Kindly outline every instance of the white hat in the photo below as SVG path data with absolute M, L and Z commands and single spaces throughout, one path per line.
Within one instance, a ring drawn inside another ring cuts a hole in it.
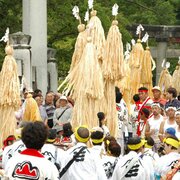
M 158 86 L 154 86 L 152 89 L 152 91 L 155 90 L 161 91 L 160 87 Z
M 67 102 L 67 97 L 63 95 L 60 97 L 60 100 L 66 100 Z
M 151 107 L 155 106 L 159 106 L 157 107 L 161 108 L 159 103 L 152 103 Z
M 173 109 L 175 112 L 177 110 L 176 107 L 170 106 L 167 108 L 166 109 L 167 112 L 169 109 Z

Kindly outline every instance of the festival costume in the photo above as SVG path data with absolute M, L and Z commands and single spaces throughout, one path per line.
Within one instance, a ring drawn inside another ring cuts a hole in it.
M 83 143 L 78 142 L 75 146 L 66 151 L 62 160 L 62 168 L 66 166 L 68 162 L 72 159 L 73 155 L 74 155 L 79 152 L 82 147 L 86 147 L 85 148 L 80 154 L 78 157 L 68 169 L 61 179 L 64 180 L 83 180 L 87 179 L 96 180 L 101 180 L 105 179 L 102 177 L 105 176 L 104 170 L 102 171 L 99 170 L 99 165 L 90 151 L 88 150 L 86 145 Z
M 44 158 L 44 156 L 34 149 L 25 149 L 25 150 L 20 153 L 22 154 L 18 154 L 9 160 L 5 169 L 5 178 L 8 178 L 12 180 L 20 180 L 24 179 L 30 180 L 28 179 L 35 180 L 42 180 L 46 179 L 57 180 L 59 179 L 59 174 L 57 169 L 53 163 Z
M 128 154 L 123 157 L 122 158 L 117 164 L 114 171 L 113 175 L 112 180 L 146 180 L 150 180 L 150 171 L 148 167 L 146 166 L 146 162 L 144 162 L 144 161 L 141 157 L 142 154 L 138 154 L 134 151 L 130 151 Z

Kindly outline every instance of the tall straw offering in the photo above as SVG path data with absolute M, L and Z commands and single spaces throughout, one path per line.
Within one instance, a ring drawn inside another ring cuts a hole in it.
M 78 72 L 78 65 L 80 60 L 83 53 L 83 51 L 87 42 L 87 31 L 85 29 L 85 25 L 81 23 L 81 19 L 79 15 L 79 10 L 78 6 L 74 6 L 73 10 L 73 14 L 76 19 L 79 20 L 78 30 L 79 32 L 78 36 L 76 40 L 74 52 L 72 58 L 69 74 L 68 75 L 63 82 L 58 88 L 59 91 L 63 85 L 67 83 L 67 84 L 64 89 L 64 91 L 63 93 L 67 94 L 66 95 L 70 92 L 74 99 L 76 98 L 74 94 L 73 95 L 74 91 L 73 88 L 74 84 L 76 81 L 77 76 Z M 89 21 L 87 16 L 89 16 L 87 11 L 86 13 L 86 17 L 87 21 Z
M 107 37 L 106 46 L 105 46 L 103 66 L 102 65 L 104 79 L 105 83 L 105 90 L 104 88 L 107 107 L 107 112 L 106 110 L 107 116 L 107 123 L 109 128 L 112 135 L 116 135 L 117 131 L 117 122 L 118 120 L 116 108 L 115 87 L 115 82 L 121 79 L 124 75 L 124 66 L 123 62 L 124 60 L 123 53 L 123 49 L 122 36 L 119 30 L 118 26 L 118 22 L 116 19 L 116 17 L 118 13 L 118 6 L 119 5 L 115 4 L 112 9 L 112 13 L 115 17 L 109 30 Z
M 150 95 L 152 95 L 152 85 L 153 87 L 152 82 L 152 72 L 156 67 L 155 62 L 152 57 L 151 54 L 150 49 L 148 45 L 148 40 L 149 36 L 147 32 L 143 38 L 142 37 L 142 42 L 145 42 L 147 46 L 145 52 L 144 50 L 144 55 L 142 63 L 141 74 L 141 83 L 144 87 L 148 88 Z
M 144 53 L 144 49 L 141 42 L 141 33 L 144 29 L 141 24 L 137 27 L 137 31 L 136 34 L 139 35 L 139 39 L 138 39 L 136 44 L 134 46 L 134 42 L 133 45 L 132 50 L 130 54 L 129 63 L 130 68 L 131 72 L 130 77 L 134 77 L 136 78 L 131 78 L 130 82 L 131 86 L 131 97 L 138 92 L 138 88 L 142 85 L 140 84 L 141 72 L 142 64 Z
M 78 69 L 79 69 L 77 76 L 76 82 L 73 87 L 75 92 L 77 93 L 76 95 L 76 99 L 73 111 L 72 119 L 72 123 L 74 127 L 85 124 L 89 127 L 91 128 L 98 125 L 97 118 L 97 114 L 100 110 L 99 103 L 103 96 L 103 81 L 102 72 L 98 62 L 98 59 L 95 47 L 92 42 L 92 38 L 88 36 L 87 41 L 87 43 L 84 50 L 80 61 L 78 65 Z
M 179 60 L 175 70 L 173 73 L 172 80 L 173 87 L 176 88 L 176 89 L 179 95 L 180 91 L 180 58 L 179 56 Z
M 89 23 L 90 24 L 91 24 L 93 28 L 92 27 L 91 33 L 92 41 L 95 46 L 97 50 L 98 59 L 100 64 L 101 64 L 103 60 L 103 56 L 105 44 L 105 39 L 104 30 L 102 26 L 102 24 L 100 20 L 97 16 L 97 11 L 93 9 L 93 0 L 90 0 L 88 1 L 89 9 L 92 9 L 91 14 L 90 12 L 91 17 Z
M 2 147 L 2 143 L 4 139 L 8 137 L 9 135 L 13 135 L 15 133 L 16 125 L 15 111 L 19 109 L 20 105 L 20 87 L 17 69 L 17 65 L 15 60 L 13 56 L 13 48 L 7 43 L 7 45 L 5 49 L 6 56 L 3 63 L 2 69 L 0 73 L 0 112 L 1 116 L 0 121 L 0 147 Z M 8 42 L 9 30 L 7 29 L 5 37 L 5 42 Z
M 165 93 L 167 89 L 171 86 L 172 86 L 172 77 L 169 72 L 168 69 L 170 67 L 170 63 L 169 62 L 165 62 L 165 59 L 162 64 L 163 69 L 160 75 L 158 86 L 161 88 L 162 92 L 163 92 Z

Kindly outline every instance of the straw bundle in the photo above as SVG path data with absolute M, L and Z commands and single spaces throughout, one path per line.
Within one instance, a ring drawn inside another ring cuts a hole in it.
M 131 97 L 138 92 L 138 88 L 142 85 L 140 83 L 141 73 L 142 63 L 144 54 L 144 50 L 140 39 L 138 39 L 136 44 L 134 45 L 130 54 L 129 62 L 129 66 L 131 70 L 130 77 L 131 77 L 130 81 L 131 89 Z
M 84 24 L 80 24 L 79 23 L 78 28 L 79 33 L 75 44 L 74 54 L 73 52 L 72 60 L 70 68 L 70 73 L 73 69 L 78 63 L 81 58 L 84 48 L 86 44 L 86 39 L 87 37 L 85 29 L 85 25 Z
M 167 68 L 163 68 L 163 69 L 160 75 L 158 86 L 161 88 L 162 92 L 166 92 L 167 89 L 171 86 L 172 86 L 172 77 L 169 72 Z
M 147 46 L 145 52 L 144 50 L 144 55 L 142 63 L 141 74 L 141 83 L 144 87 L 148 88 L 150 94 L 152 91 L 152 62 L 154 62 L 153 58 L 152 57 L 150 52 L 150 48 L 148 47 Z
M 40 114 L 39 109 L 37 103 L 34 99 L 31 94 L 28 94 L 25 102 L 25 110 L 23 116 L 23 120 L 26 121 L 32 121 L 30 122 L 40 121 L 42 120 Z
M 175 87 L 179 95 L 180 91 L 180 64 L 179 64 L 177 65 L 172 77 L 172 82 L 174 89 Z
M 103 81 L 102 72 L 98 62 L 97 55 L 95 47 L 92 42 L 92 40 L 89 36 L 87 39 L 87 43 L 85 47 L 80 61 L 78 65 L 78 69 L 76 76 L 77 76 L 76 81 L 74 84 L 73 88 L 76 93 L 76 100 L 73 112 L 72 119 L 72 124 L 75 126 L 85 124 L 89 126 L 90 127 L 97 126 L 97 122 L 93 121 L 98 118 L 97 117 L 97 112 L 98 114 L 100 108 L 99 107 L 98 101 L 103 97 Z
M 112 23 L 112 25 L 109 30 L 107 38 L 104 56 L 103 69 L 103 74 L 105 79 L 107 80 L 111 80 L 113 81 L 121 79 L 124 75 L 124 63 L 123 65 L 124 60 L 123 49 L 122 36 L 117 25 L 118 25 L 118 21 L 116 20 L 115 19 Z
M 92 41 L 95 46 L 97 50 L 98 59 L 100 63 L 102 63 L 104 50 L 105 44 L 105 39 L 104 30 L 101 23 L 100 19 L 95 15 L 97 15 L 97 11 L 96 10 L 92 10 L 91 13 L 91 17 L 89 23 L 90 27 L 92 25 L 91 33 Z
M 16 125 L 15 111 L 20 107 L 20 92 L 19 81 L 16 62 L 12 55 L 13 55 L 13 49 L 10 45 L 6 45 L 5 51 L 7 55 L 4 60 L 1 72 L 0 73 L 0 112 L 1 116 L 0 121 L 0 134 L 1 132 L 0 139 L 0 147 L 2 147 L 2 143 L 4 139 L 11 135 L 15 133 Z

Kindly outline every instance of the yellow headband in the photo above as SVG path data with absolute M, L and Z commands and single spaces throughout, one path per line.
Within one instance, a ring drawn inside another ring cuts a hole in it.
M 143 146 L 145 142 L 142 140 L 141 141 L 141 142 L 137 144 L 131 144 L 133 145 L 129 144 L 128 143 L 128 148 L 132 150 L 137 150 Z
M 83 142 L 84 143 L 88 141 L 90 136 L 86 138 L 83 138 L 79 136 L 78 131 L 79 128 L 84 127 L 82 128 L 87 128 L 87 126 L 81 126 L 77 128 L 75 128 L 75 130 L 74 134 L 76 138 L 79 142 Z
M 45 141 L 51 143 L 55 142 L 56 139 L 48 139 Z
M 98 144 L 98 143 L 102 143 L 104 139 L 104 137 L 100 139 L 91 139 L 93 143 Z
M 146 143 L 145 144 L 145 148 L 148 148 L 150 149 L 154 146 L 149 145 Z
M 179 145 L 179 141 L 176 140 L 172 138 L 165 138 L 163 142 L 174 147 L 178 149 Z

